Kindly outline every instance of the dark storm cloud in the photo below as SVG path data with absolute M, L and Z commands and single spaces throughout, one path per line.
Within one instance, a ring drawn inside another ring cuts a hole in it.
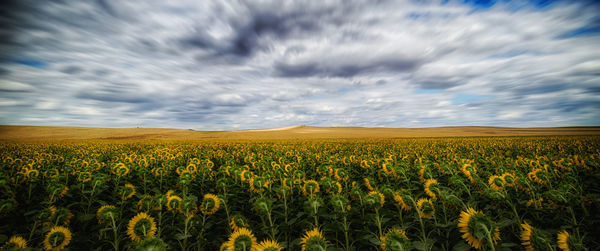
M 325 63 L 317 60 L 309 62 L 297 63 L 298 64 L 280 62 L 276 62 L 274 67 L 276 76 L 287 77 L 310 77 L 314 76 L 323 77 L 351 77 L 363 74 L 375 74 L 381 72 L 407 72 L 413 70 L 418 67 L 420 63 L 420 59 L 395 59 L 384 58 L 380 59 L 377 59 L 370 62 L 358 61 L 350 61 L 340 60 L 339 62 Z
M 85 70 L 81 67 L 77 66 L 69 66 L 62 68 L 60 71 L 67 74 L 77 74 L 82 72 Z
M 269 49 L 270 44 L 266 42 L 261 43 L 261 39 L 267 37 L 273 40 L 284 40 L 291 36 L 306 36 L 307 34 L 319 32 L 322 24 L 335 20 L 338 16 L 335 12 L 335 8 L 330 5 L 325 5 L 310 9 L 285 7 L 283 3 L 274 2 L 272 3 L 253 3 L 243 4 L 244 15 L 229 17 L 229 24 L 234 33 L 226 39 L 222 40 L 217 39 L 206 33 L 206 27 L 202 27 L 196 28 L 194 32 L 181 40 L 180 43 L 185 49 L 191 49 L 198 48 L 212 52 L 211 56 L 218 57 L 231 55 L 244 58 L 252 56 L 256 51 Z M 226 15 L 221 12 L 220 15 Z
M 423 79 L 415 81 L 415 82 L 419 88 L 424 89 L 436 89 L 434 90 L 446 89 L 460 85 L 465 83 L 459 80 L 454 80 L 446 78 L 440 77 L 433 77 L 431 78 Z

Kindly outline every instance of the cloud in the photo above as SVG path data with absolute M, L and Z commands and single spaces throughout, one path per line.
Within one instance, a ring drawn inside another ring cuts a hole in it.
M 109 0 L 85 1 L 2 1 L 0 30 L 0 124 L 70 125 L 126 127 L 168 127 L 213 130 L 280 127 L 294 125 L 419 127 L 457 125 L 537 126 L 600 125 L 600 57 L 598 27 L 600 5 L 586 2 L 556 2 L 544 5 L 526 3 L 450 1 L 442 4 L 432 1 L 368 1 L 364 0 L 288 1 L 173 1 L 133 2 Z

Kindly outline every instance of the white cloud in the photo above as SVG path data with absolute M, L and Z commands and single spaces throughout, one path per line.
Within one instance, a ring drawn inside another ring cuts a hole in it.
M 599 35 L 574 36 L 566 35 L 582 27 L 593 25 L 600 12 L 598 5 L 585 6 L 580 3 L 556 3 L 542 10 L 529 5 L 515 11 L 513 3 L 500 3 L 488 9 L 476 10 L 470 5 L 453 2 L 444 5 L 414 1 L 326 1 L 309 3 L 301 1 L 224 2 L 220 1 L 157 1 L 152 3 L 111 1 L 99 6 L 94 2 L 39 3 L 23 0 L 29 6 L 12 26 L 16 41 L 22 48 L 9 56 L 17 60 L 1 63 L 0 104 L 3 108 L 0 122 L 10 124 L 39 124 L 132 127 L 137 126 L 190 128 L 211 130 L 241 128 L 270 128 L 303 124 L 313 125 L 415 127 L 454 125 L 545 126 L 586 125 L 600 123 Z

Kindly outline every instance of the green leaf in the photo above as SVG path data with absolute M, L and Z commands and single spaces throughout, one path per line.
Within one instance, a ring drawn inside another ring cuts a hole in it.
M 471 248 L 467 243 L 463 241 L 459 241 L 453 246 L 452 250 L 455 251 L 467 251 L 471 249 Z

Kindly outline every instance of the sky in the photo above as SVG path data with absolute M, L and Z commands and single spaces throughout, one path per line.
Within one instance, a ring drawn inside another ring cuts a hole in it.
M 180 128 L 202 130 L 229 130 L 284 127 L 297 125 L 387 127 L 484 126 L 537 127 L 600 125 L 600 4 L 596 1 L 505 1 L 342 0 L 294 1 L 159 0 L 147 1 L 136 0 L 56 1 L 17 0 L 0 2 L 0 124 L 68 126 Z

